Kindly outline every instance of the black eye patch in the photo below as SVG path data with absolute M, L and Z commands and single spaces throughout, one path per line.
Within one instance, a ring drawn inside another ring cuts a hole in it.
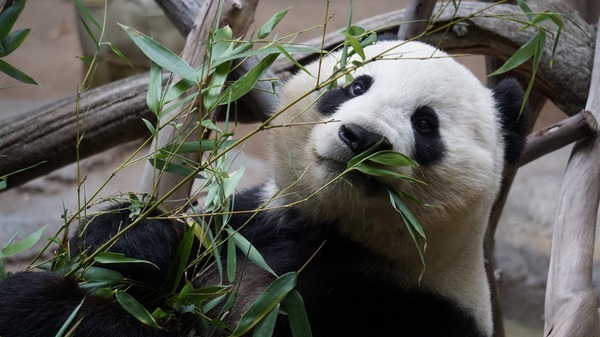
M 328 91 L 321 96 L 317 103 L 317 110 L 322 114 L 327 116 L 335 113 L 341 104 L 355 97 L 362 95 L 368 91 L 373 82 L 373 78 L 368 75 L 361 75 L 348 85 L 344 87 L 336 88 Z
M 422 106 L 415 111 L 411 117 L 411 122 L 415 139 L 414 159 L 421 165 L 425 167 L 433 165 L 443 158 L 446 150 L 439 130 L 440 124 L 437 114 L 434 109 L 428 106 Z

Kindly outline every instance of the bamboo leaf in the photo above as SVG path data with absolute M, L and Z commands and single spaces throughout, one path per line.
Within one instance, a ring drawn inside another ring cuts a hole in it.
M 111 252 L 102 252 L 95 257 L 94 260 L 99 263 L 104 264 L 114 264 L 135 263 L 139 263 L 150 264 L 158 269 L 158 266 L 153 263 L 149 261 L 138 259 L 126 257 L 123 253 Z
M 191 252 L 193 246 L 194 238 L 194 232 L 193 228 L 189 228 L 186 232 L 176 251 L 175 257 L 171 264 L 167 278 L 165 282 L 165 289 L 171 292 L 175 292 L 181 281 L 182 276 L 185 269 L 187 265 Z
M 230 337 L 236 337 L 241 336 L 251 329 L 277 306 L 297 284 L 297 272 L 289 272 L 278 278 L 268 286 L 242 316 Z
M 154 62 L 151 62 L 148 87 L 146 98 L 147 105 L 152 112 L 157 116 L 160 114 L 161 107 L 162 85 L 162 68 Z
M 410 167 L 419 166 L 416 162 L 407 156 L 398 152 L 385 150 L 386 151 L 381 151 L 374 153 L 367 158 L 368 161 L 371 161 L 376 163 L 398 167 Z
M 120 306 L 133 316 L 139 321 L 146 325 L 161 329 L 161 328 L 149 312 L 134 298 L 130 295 L 123 291 L 119 290 L 115 293 L 115 297 Z
M 205 107 L 207 111 L 212 111 L 216 104 L 217 104 L 219 95 L 223 89 L 224 85 L 229 73 L 230 67 L 230 62 L 224 62 L 216 68 L 209 85 L 205 91 L 203 97 Z
M 115 55 L 116 55 L 128 65 L 129 67 L 134 68 L 133 64 L 129 61 L 129 60 L 120 50 L 116 45 L 109 41 L 102 43 L 109 46 Z
M 0 72 L 2 72 L 11 77 L 24 83 L 29 84 L 38 85 L 38 83 L 33 79 L 29 76 L 13 66 L 6 62 L 2 60 L 0 60 Z
M 123 28 L 133 41 L 147 57 L 155 63 L 163 68 L 180 76 L 180 77 L 196 83 L 199 81 L 194 69 L 178 56 L 171 51 L 154 40 L 150 37 L 126 25 L 118 24 Z
M 104 268 L 96 267 L 90 267 L 82 271 L 80 277 L 88 281 L 104 283 L 105 284 L 115 284 L 121 282 L 123 278 L 122 274 L 113 270 Z M 76 266 L 73 266 L 74 269 Z
M 277 320 L 278 314 L 279 314 L 280 304 L 277 304 L 256 326 L 254 330 L 253 337 L 271 337 L 273 334 Z
M 67 331 L 68 328 L 71 324 L 72 323 L 84 302 L 86 298 L 84 297 L 71 313 L 61 327 L 55 336 L 56 337 L 60 337 L 64 336 Z
M 505 73 L 513 69 L 526 62 L 536 54 L 536 49 L 539 45 L 540 34 L 536 34 L 526 43 L 522 46 L 499 68 L 487 76 L 495 76 L 500 74 Z
M 253 89 L 254 86 L 257 82 L 279 56 L 279 52 L 268 55 L 264 58 L 253 68 L 247 73 L 242 76 L 223 92 L 219 101 L 219 105 L 232 103 Z
M 144 118 L 142 118 L 142 120 L 146 126 L 147 128 L 153 136 L 156 136 L 156 129 L 152 123 L 148 120 Z
M 277 275 L 273 269 L 269 266 L 260 253 L 246 238 L 234 230 L 230 227 L 227 227 L 226 230 L 230 236 L 229 240 L 234 241 L 236 245 L 244 255 L 248 257 L 251 261 L 268 272 L 277 277 Z
M 354 52 L 358 54 L 364 62 L 366 58 L 363 48 L 358 40 L 353 36 L 348 33 L 345 33 L 346 39 L 346 40 L 351 46 Z
M 167 172 L 186 177 L 194 173 L 196 171 L 189 167 L 184 166 L 170 162 L 168 162 L 162 159 L 156 158 L 150 158 L 149 161 L 153 167 L 159 170 L 163 170 Z M 193 177 L 201 179 L 205 179 L 205 177 L 199 174 L 197 174 Z
M 4 248 L 0 249 L 0 259 L 1 259 L 13 256 L 29 249 L 33 247 L 40 239 L 42 235 L 44 230 L 46 229 L 47 225 L 46 225 L 19 241 L 6 245 Z
M 7 177 L 0 177 L 0 191 L 6 189 L 7 187 Z
M 228 139 L 229 140 L 220 141 L 209 139 L 205 139 L 207 140 L 193 141 L 166 145 L 162 148 L 159 151 L 156 155 L 156 158 L 162 159 L 175 154 L 199 153 L 209 151 L 215 150 L 219 148 L 225 148 L 230 146 L 236 142 L 236 140 Z
M 305 308 L 303 300 L 299 292 L 293 289 L 286 297 L 282 302 L 287 313 L 291 332 L 293 337 L 312 337 L 312 334 L 310 326 L 309 321 Z
M 15 51 L 23 42 L 29 33 L 31 29 L 21 29 L 11 33 L 7 36 L 0 40 L 0 46 L 3 50 L 0 54 L 0 58 L 8 55 Z
M 236 274 L 237 261 L 236 250 L 236 246 L 233 240 L 227 240 L 227 278 L 231 284 L 235 280 Z
M 196 83 L 185 79 L 180 79 L 177 83 L 170 87 L 165 96 L 165 102 L 170 102 L 184 93 L 189 89 L 196 85 Z
M 259 28 L 258 33 L 257 35 L 259 39 L 262 39 L 268 36 L 287 13 L 290 9 L 291 8 L 287 8 L 275 14 L 264 24 Z
M 102 28 L 101 26 L 95 18 L 91 13 L 80 1 L 81 0 L 75 0 L 75 4 L 77 8 L 86 19 L 93 23 L 95 27 L 99 30 L 103 29 Z
M 9 34 L 24 8 L 26 1 L 21 0 L 15 2 L 10 6 L 4 9 L 0 14 L 0 38 L 3 38 Z

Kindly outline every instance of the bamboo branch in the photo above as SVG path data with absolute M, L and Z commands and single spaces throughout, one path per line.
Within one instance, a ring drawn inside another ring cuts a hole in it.
M 561 189 L 554 229 L 549 271 L 545 302 L 545 337 L 600 337 L 600 317 L 592 279 L 594 246 L 598 208 L 600 198 L 600 139 L 596 136 L 576 143 L 568 163 Z M 591 112 L 596 119 L 600 119 L 600 33 L 596 38 L 596 48 L 590 89 L 585 109 Z
M 583 110 L 579 113 L 551 126 L 537 132 L 529 136 L 527 141 L 527 145 L 519 161 L 519 166 L 525 165 L 545 155 L 561 148 L 576 141 L 595 135 L 598 131 L 598 125 L 596 120 L 592 114 L 588 111 Z
M 194 25 L 187 37 L 182 57 L 187 62 L 195 69 L 204 62 L 206 50 L 214 20 L 220 15 L 220 22 L 222 26 L 229 25 L 235 35 L 246 32 L 254 19 L 254 14 L 259 0 L 224 0 L 220 9 L 220 1 L 204 1 L 198 12 Z M 182 177 L 175 174 L 155 169 L 151 164 L 147 162 L 141 184 L 141 191 L 153 194 L 160 198 L 166 195 L 176 186 L 181 186 L 169 196 L 166 206 L 173 209 L 180 207 L 188 203 L 188 199 L 193 183 L 191 179 L 181 185 Z M 201 139 L 200 131 L 197 127 L 198 114 L 203 112 L 194 111 L 186 105 L 181 109 L 176 109 L 161 120 L 158 125 L 164 126 L 160 132 L 157 141 L 152 143 L 150 154 L 155 153 L 158 149 L 183 137 L 185 141 Z M 185 159 L 199 163 L 200 153 L 184 154 Z M 177 128 L 170 122 L 174 120 L 182 126 Z M 185 98 L 191 91 L 181 96 Z M 182 163 L 180 159 L 174 162 Z M 172 104 L 177 105 L 178 101 Z

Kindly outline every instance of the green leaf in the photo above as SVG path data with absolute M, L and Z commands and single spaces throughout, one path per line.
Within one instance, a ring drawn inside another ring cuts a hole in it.
M 84 279 L 90 281 L 95 282 L 99 282 L 107 284 L 115 284 L 121 282 L 123 279 L 123 275 L 120 273 L 113 270 L 104 268 L 96 267 L 90 267 L 84 270 L 83 270 L 80 276 Z M 73 266 L 74 269 L 77 266 Z
M 366 61 L 366 57 L 362 46 L 358 39 L 351 35 L 345 32 L 346 40 L 351 46 L 354 52 L 358 54 L 364 62 L 365 59 Z
M 75 4 L 77 8 L 86 19 L 93 23 L 95 27 L 99 30 L 102 30 L 102 27 L 91 13 L 80 1 L 81 0 L 75 0 Z
M 318 55 L 323 53 L 323 51 L 317 48 L 311 47 L 301 46 L 297 46 L 286 44 L 282 46 L 277 46 L 273 45 L 255 50 L 250 50 L 250 51 L 237 54 L 233 54 L 227 57 L 219 60 L 222 62 L 235 59 L 261 55 L 280 54 L 278 47 L 282 47 L 289 53 L 309 53 Z
M 211 112 L 217 103 L 219 95 L 224 88 L 224 84 L 228 76 L 230 68 L 230 62 L 225 62 L 217 67 L 212 77 L 209 85 L 203 95 L 204 105 L 207 111 Z
M 0 191 L 6 189 L 7 187 L 7 177 L 0 177 Z
M 72 323 L 84 302 L 86 298 L 84 297 L 71 313 L 63 324 L 55 336 L 56 337 L 62 337 L 66 333 L 68 328 L 71 324 Z
M 196 83 L 185 79 L 180 79 L 177 83 L 170 87 L 166 94 L 164 98 L 165 102 L 169 102 L 178 97 L 184 93 L 189 89 L 196 85 Z
M 286 49 L 281 46 L 277 45 L 274 46 L 287 58 L 287 59 L 304 72 L 311 76 L 313 76 L 304 66 L 295 60 L 292 56 Z
M 187 265 L 191 252 L 194 240 L 194 232 L 193 228 L 189 228 L 186 232 L 176 251 L 175 257 L 171 264 L 167 278 L 165 282 L 165 289 L 171 292 L 175 292 L 181 281 L 182 276 L 185 269 Z
M 152 123 L 148 120 L 144 118 L 142 118 L 142 120 L 150 132 L 153 136 L 156 136 L 156 129 Z
M 36 85 L 39 85 L 36 81 L 26 74 L 14 67 L 8 63 L 2 60 L 0 60 L 0 72 L 4 72 L 7 75 L 11 77 L 24 83 Z
M 235 279 L 236 275 L 237 257 L 236 252 L 236 248 L 235 244 L 233 240 L 227 240 L 227 278 L 231 284 Z
M 351 35 L 349 36 L 357 37 L 362 35 L 365 33 L 365 29 L 363 27 L 355 25 L 351 25 L 350 27 L 346 29 L 345 33 Z
M 10 257 L 32 248 L 40 239 L 42 235 L 44 230 L 46 229 L 47 225 L 46 225 L 26 237 L 20 241 L 9 244 L 0 250 L 0 259 Z
M 244 174 L 245 170 L 245 166 L 241 166 L 238 170 L 230 174 L 228 178 L 224 179 L 223 184 L 223 197 L 228 198 L 234 194 L 235 190 Z
M 239 233 L 234 230 L 230 227 L 227 227 L 226 230 L 230 236 L 229 240 L 234 241 L 236 245 L 244 255 L 248 257 L 251 261 L 257 265 L 270 273 L 275 276 L 278 276 L 273 269 L 269 266 L 260 253 L 246 238 Z
M 536 34 L 526 43 L 522 46 L 499 68 L 487 76 L 495 76 L 500 74 L 505 73 L 513 69 L 526 62 L 536 54 L 536 49 L 539 45 L 540 34 Z
M 146 325 L 161 329 L 161 328 L 149 312 L 134 298 L 130 295 L 123 291 L 119 290 L 115 293 L 115 297 L 120 306 L 133 316 L 139 321 Z
M 398 152 L 387 150 L 381 151 L 375 153 L 366 158 L 370 161 L 385 165 L 388 165 L 398 167 L 410 167 L 419 166 L 416 162 L 407 156 Z
M 279 12 L 274 15 L 264 24 L 259 28 L 258 33 L 257 35 L 259 39 L 262 39 L 268 36 L 287 13 L 290 9 L 290 7 Z
M 517 3 L 530 22 L 533 20 L 534 16 L 530 7 L 526 4 L 524 0 L 517 0 Z
M 156 158 L 150 158 L 149 161 L 154 168 L 161 170 L 181 176 L 186 177 L 194 173 L 196 171 L 189 167 L 184 166 L 170 162 L 168 162 L 162 159 Z M 205 177 L 199 174 L 195 174 L 194 178 L 204 179 Z
M 0 54 L 0 58 L 8 55 L 15 51 L 23 42 L 29 33 L 31 29 L 21 29 L 11 33 L 7 36 L 0 40 L 0 46 L 4 50 Z
M 3 38 L 9 34 L 12 28 L 19 17 L 24 8 L 26 1 L 21 0 L 15 2 L 9 7 L 5 8 L 0 14 L 0 38 Z
M 146 97 L 146 101 L 149 108 L 157 117 L 160 113 L 162 102 L 162 68 L 154 62 L 151 62 L 150 72 L 149 79 L 148 88 Z
M 126 56 L 120 51 L 116 45 L 109 41 L 108 41 L 101 43 L 104 45 L 108 45 L 111 49 L 115 55 L 116 55 L 128 65 L 129 67 L 134 68 L 133 64 L 132 64 Z
M 282 302 L 287 313 L 291 332 L 293 337 L 312 337 L 312 334 L 307 314 L 305 308 L 303 300 L 299 292 L 293 289 L 286 297 Z
M 219 128 L 212 120 L 208 119 L 205 119 L 200 122 L 200 123 L 202 126 L 217 133 L 222 134 L 225 132 Z
M 219 148 L 225 148 L 230 146 L 236 142 L 236 140 L 228 139 L 229 140 L 220 141 L 209 139 L 205 140 L 193 141 L 174 144 L 169 144 L 160 149 L 158 153 L 156 153 L 156 158 L 165 158 L 174 154 L 200 153 L 203 152 L 216 150 Z M 217 144 L 218 148 L 214 148 Z
M 98 52 L 100 45 L 100 43 L 98 39 L 92 31 L 91 29 L 83 17 L 79 16 L 79 18 L 84 27 L 89 38 L 92 40 L 97 52 Z
M 154 40 L 150 37 L 126 25 L 118 24 L 123 28 L 133 41 L 147 57 L 155 63 L 163 68 L 180 76 L 180 77 L 196 83 L 199 81 L 198 77 L 194 69 L 178 56 L 171 51 Z
M 279 314 L 280 304 L 277 304 L 256 326 L 253 333 L 253 337 L 271 337 L 273 334 L 277 320 L 278 314 Z
M 126 257 L 123 253 L 111 252 L 101 252 L 93 259 L 97 262 L 103 264 L 113 264 L 136 263 L 143 263 L 152 265 L 158 269 L 158 266 L 153 263 L 149 261 L 138 259 Z
M 237 100 L 251 90 L 257 82 L 279 56 L 279 52 L 268 55 L 264 58 L 253 68 L 241 77 L 223 92 L 219 101 L 219 105 L 231 103 Z
M 394 171 L 389 170 L 370 166 L 364 163 L 358 163 L 352 168 L 369 175 L 397 179 L 401 179 L 408 180 L 414 182 L 420 183 L 424 183 L 423 181 L 401 174 Z
M 297 272 L 289 272 L 278 278 L 268 286 L 242 316 L 230 337 L 236 337 L 241 336 L 251 329 L 261 320 L 271 312 L 287 295 L 297 284 Z

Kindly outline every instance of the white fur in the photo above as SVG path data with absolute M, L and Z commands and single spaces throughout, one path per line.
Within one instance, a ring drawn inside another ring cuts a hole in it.
M 317 111 L 315 102 L 324 90 L 316 91 L 319 62 L 307 66 L 312 76 L 301 72 L 285 83 L 279 113 L 272 125 L 297 125 L 272 129 L 273 145 L 272 165 L 276 187 L 285 197 L 278 199 L 277 204 L 298 202 L 302 211 L 317 221 L 338 221 L 345 225 L 340 229 L 353 239 L 396 262 L 398 281 L 405 286 L 430 289 L 455 300 L 474 315 L 482 329 L 491 334 L 492 328 L 489 290 L 484 270 L 483 251 L 483 237 L 490 210 L 499 188 L 503 166 L 503 148 L 491 91 L 484 87 L 473 74 L 446 54 L 428 45 L 416 42 L 387 41 L 366 48 L 367 59 L 373 60 L 351 74 L 355 77 L 367 73 L 375 79 L 371 87 L 364 95 L 346 101 L 331 117 L 324 116 Z M 367 185 L 375 183 L 373 179 L 356 180 L 351 177 L 330 182 L 344 169 L 344 163 L 354 155 L 337 134 L 341 124 L 354 123 L 388 138 L 395 151 L 411 155 L 415 143 L 410 117 L 417 108 L 425 105 L 434 109 L 439 119 L 440 131 L 446 150 L 444 158 L 430 168 L 398 169 L 403 173 L 425 181 L 426 186 L 400 180 L 391 182 L 403 191 L 435 207 L 412 206 L 413 211 L 425 230 L 427 237 L 426 263 L 427 268 L 419 285 L 418 281 L 422 268 L 415 246 L 400 217 L 392 207 L 387 195 L 368 192 Z M 340 54 L 336 53 L 323 59 L 319 78 L 321 82 L 328 80 Z M 337 82 L 343 86 L 343 77 Z

